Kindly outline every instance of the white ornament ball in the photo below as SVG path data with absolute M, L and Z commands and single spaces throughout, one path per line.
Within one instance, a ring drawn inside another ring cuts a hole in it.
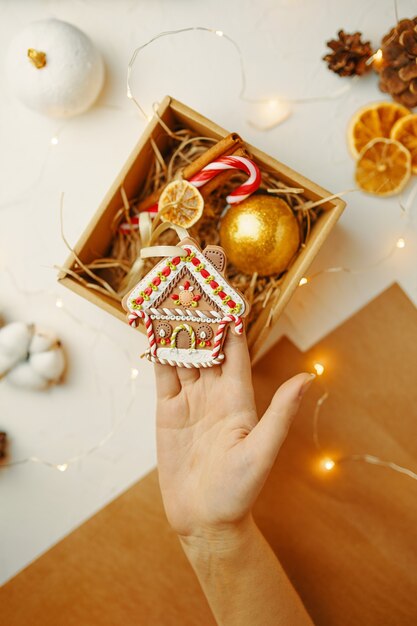
M 76 27 L 66 22 L 55 19 L 49 19 L 31 23 L 19 33 L 11 43 L 7 57 L 6 66 L 9 83 L 18 99 L 31 109 L 48 116 L 62 118 L 74 116 L 83 112 L 90 108 L 97 98 L 102 88 L 104 80 L 104 65 L 100 54 L 88 36 Z

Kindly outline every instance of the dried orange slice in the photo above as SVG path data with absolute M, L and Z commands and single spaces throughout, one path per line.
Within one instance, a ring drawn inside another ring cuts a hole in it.
M 370 104 L 365 106 L 358 110 L 349 123 L 347 136 L 349 148 L 354 158 L 357 158 L 360 152 L 368 142 L 375 138 L 388 137 L 389 139 L 391 130 L 395 123 L 402 117 L 409 115 L 410 111 L 406 107 L 394 102 L 387 102 L 383 101 Z
M 185 180 L 175 180 L 167 185 L 162 192 L 158 204 L 158 212 L 161 212 L 161 221 L 169 221 L 177 225 L 187 228 L 195 224 L 200 218 L 203 212 L 204 206 L 204 200 L 198 189 L 192 184 Z
M 412 171 L 415 175 L 417 172 L 417 115 L 410 114 L 399 119 L 395 124 L 391 131 L 391 138 L 397 140 L 407 148 L 411 152 L 412 166 Z
M 368 193 L 380 196 L 388 196 L 397 194 L 404 188 L 411 176 L 411 154 L 402 144 L 395 140 L 383 138 L 378 138 L 369 142 L 362 150 L 359 155 L 357 162 L 355 176 L 358 186 L 364 191 Z

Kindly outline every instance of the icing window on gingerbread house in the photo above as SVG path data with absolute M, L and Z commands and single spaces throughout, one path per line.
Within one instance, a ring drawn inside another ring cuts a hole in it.
M 213 336 L 213 330 L 209 324 L 202 324 L 197 328 L 197 332 L 198 348 L 206 348 L 211 347 L 212 343 L 211 340 Z
M 155 329 L 156 341 L 162 346 L 169 345 L 172 332 L 172 328 L 170 324 L 166 322 L 160 322 L 155 325 Z

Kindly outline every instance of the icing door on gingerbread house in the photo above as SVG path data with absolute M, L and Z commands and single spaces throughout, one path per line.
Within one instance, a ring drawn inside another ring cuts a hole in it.
M 129 312 L 129 322 L 136 326 L 137 319 L 142 319 L 146 327 L 149 343 L 149 349 L 145 354 L 151 360 L 159 363 L 189 367 L 206 367 L 218 364 L 224 358 L 222 347 L 228 324 L 233 323 L 242 328 L 241 318 L 248 313 L 248 305 L 243 296 L 232 287 L 224 276 L 226 261 L 224 251 L 216 246 L 209 246 L 202 252 L 194 241 L 187 238 L 179 244 L 185 251 L 184 256 L 172 257 L 160 261 L 140 282 L 125 299 L 123 305 Z
M 193 340 L 193 330 L 188 324 L 186 328 L 184 325 L 179 325 L 174 329 L 173 338 L 173 346 L 171 343 L 171 347 L 176 348 L 180 350 L 187 349 L 191 349 L 192 344 Z

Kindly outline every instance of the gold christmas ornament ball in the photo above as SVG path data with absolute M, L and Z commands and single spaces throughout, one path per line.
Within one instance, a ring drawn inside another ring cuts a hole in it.
M 253 195 L 240 203 L 229 208 L 221 223 L 220 230 L 220 242 L 230 262 L 240 271 L 247 274 L 252 274 L 256 272 L 261 276 L 277 275 L 286 270 L 300 245 L 300 232 L 297 220 L 288 204 L 283 200 L 271 195 Z

